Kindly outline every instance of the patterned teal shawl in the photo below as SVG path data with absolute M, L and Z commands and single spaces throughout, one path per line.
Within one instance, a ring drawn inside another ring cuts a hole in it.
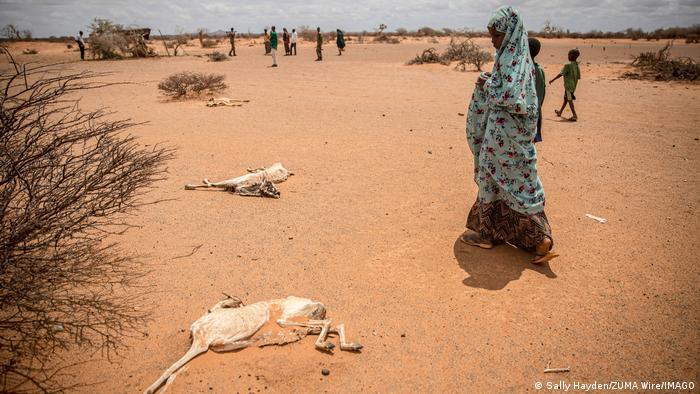
M 486 82 L 484 87 L 490 99 L 490 104 L 503 107 L 512 114 L 527 114 L 538 113 L 538 102 L 535 86 L 535 70 L 529 51 L 527 33 L 525 29 L 519 12 L 510 6 L 502 6 L 493 13 L 487 26 L 505 34 L 505 37 L 501 46 L 496 55 L 494 66 L 491 76 Z

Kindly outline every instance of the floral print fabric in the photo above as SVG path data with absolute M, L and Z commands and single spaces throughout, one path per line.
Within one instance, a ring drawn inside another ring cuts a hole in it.
M 534 141 L 539 110 L 535 84 L 536 72 L 529 51 L 526 31 L 519 13 L 511 7 L 505 6 L 498 9 L 490 19 L 489 26 L 506 35 L 496 55 L 493 70 L 483 86 L 476 85 L 469 106 L 467 124 L 467 139 L 474 158 L 474 179 L 479 188 L 477 203 L 484 204 L 499 200 L 504 201 L 511 209 L 524 214 L 532 214 L 543 212 L 545 196 L 544 191 L 537 173 L 536 152 Z

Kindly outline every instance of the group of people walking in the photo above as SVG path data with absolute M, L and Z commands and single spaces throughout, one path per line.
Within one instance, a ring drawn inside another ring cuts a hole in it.
M 279 41 L 277 32 L 275 26 L 271 26 L 270 31 L 265 27 L 263 36 L 265 52 L 265 55 L 271 55 L 273 62 L 272 67 L 278 67 L 277 60 L 277 50 Z M 298 35 L 295 28 L 291 30 L 291 35 L 285 26 L 282 33 L 282 40 L 285 50 L 285 56 L 297 56 L 297 51 Z M 316 51 L 317 57 L 316 61 L 323 61 L 323 36 L 320 27 L 317 27 L 316 34 Z M 343 30 L 336 29 L 336 43 L 340 56 L 345 49 L 345 42 Z M 231 47 L 229 52 L 229 56 L 236 56 L 235 41 L 236 43 L 236 31 L 232 27 L 228 35 Z

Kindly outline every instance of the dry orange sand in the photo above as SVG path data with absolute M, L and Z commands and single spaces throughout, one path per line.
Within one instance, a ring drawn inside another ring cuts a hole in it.
M 250 302 L 296 294 L 324 302 L 335 323 L 346 323 L 349 339 L 365 344 L 362 354 L 340 352 L 330 355 L 313 350 L 314 336 L 284 347 L 251 348 L 227 354 L 208 353 L 192 361 L 167 390 L 172 393 L 207 392 L 521 392 L 534 389 L 535 382 L 633 380 L 642 381 L 700 380 L 700 268 L 699 227 L 700 85 L 618 80 L 634 53 L 662 47 L 663 42 L 544 40 L 539 60 L 550 79 L 556 75 L 572 46 L 580 47 L 582 78 L 577 91 L 579 123 L 561 122 L 552 111 L 561 105 L 562 81 L 548 88 L 544 109 L 544 142 L 536 146 L 558 258 L 541 267 L 529 264 L 530 255 L 504 245 L 489 251 L 463 246 L 457 241 L 477 192 L 472 175 L 472 158 L 465 141 L 465 113 L 477 72 L 461 73 L 440 65 L 407 66 L 403 63 L 433 44 L 409 39 L 398 45 L 359 44 L 351 40 L 342 58 L 327 44 L 324 62 L 318 63 L 312 45 L 302 44 L 296 57 L 279 56 L 280 68 L 273 69 L 260 44 L 251 47 L 239 42 L 238 57 L 221 63 L 207 62 L 202 49 L 187 46 L 189 56 L 138 60 L 73 62 L 71 68 L 114 72 L 107 80 L 134 82 L 84 94 L 83 107 L 110 106 L 121 117 L 149 123 L 132 129 L 147 144 L 166 142 L 179 148 L 168 179 L 158 184 L 152 197 L 175 199 L 143 210 L 134 221 L 139 227 L 120 239 L 126 249 L 148 253 L 155 314 L 145 336 L 111 363 L 102 359 L 79 369 L 76 379 L 83 383 L 100 381 L 85 392 L 140 392 L 188 349 L 188 326 L 227 292 Z M 281 186 L 281 200 L 237 197 L 226 192 L 186 192 L 182 186 L 206 178 L 220 180 L 243 174 L 246 167 L 268 166 L 279 160 L 297 174 Z M 241 108 L 206 108 L 201 100 L 169 102 L 161 97 L 155 85 L 170 73 L 186 70 L 224 73 L 230 87 L 219 96 L 252 100 Z M 39 55 L 17 55 L 20 61 L 66 61 L 79 56 L 59 44 L 14 44 L 15 54 L 27 47 L 37 47 Z M 700 45 L 675 44 L 674 54 L 700 58 Z M 571 366 L 571 373 L 545 376 L 542 370 L 550 360 L 553 367 Z M 585 217 L 586 212 L 609 219 L 604 225 Z M 191 257 L 173 259 L 203 244 Z M 321 376 L 320 368 L 330 368 L 330 376 Z

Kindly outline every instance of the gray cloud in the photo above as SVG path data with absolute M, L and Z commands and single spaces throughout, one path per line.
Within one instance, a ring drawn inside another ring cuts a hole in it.
M 320 26 L 325 30 L 340 28 L 351 31 L 372 30 L 381 23 L 387 23 L 391 30 L 400 27 L 415 29 L 423 26 L 461 28 L 484 29 L 490 13 L 501 4 L 498 0 L 393 0 L 377 1 L 367 0 L 341 1 L 260 0 L 256 1 L 214 0 L 203 2 L 187 0 L 168 0 L 140 1 L 131 0 L 93 1 L 66 0 L 62 1 L 40 0 L 0 0 L 0 25 L 12 23 L 23 29 L 29 29 L 38 37 L 73 35 L 78 30 L 85 30 L 94 17 L 107 18 L 126 25 L 137 25 L 160 29 L 165 33 L 173 33 L 178 26 L 189 32 L 201 27 L 212 30 L 225 29 L 234 26 L 240 31 L 260 32 L 263 27 L 272 25 L 292 27 L 303 25 Z M 571 31 L 607 30 L 616 31 L 631 27 L 640 27 L 648 30 L 661 27 L 690 25 L 700 20 L 700 0 L 514 0 L 510 3 L 520 9 L 528 29 L 539 30 L 547 19 Z

